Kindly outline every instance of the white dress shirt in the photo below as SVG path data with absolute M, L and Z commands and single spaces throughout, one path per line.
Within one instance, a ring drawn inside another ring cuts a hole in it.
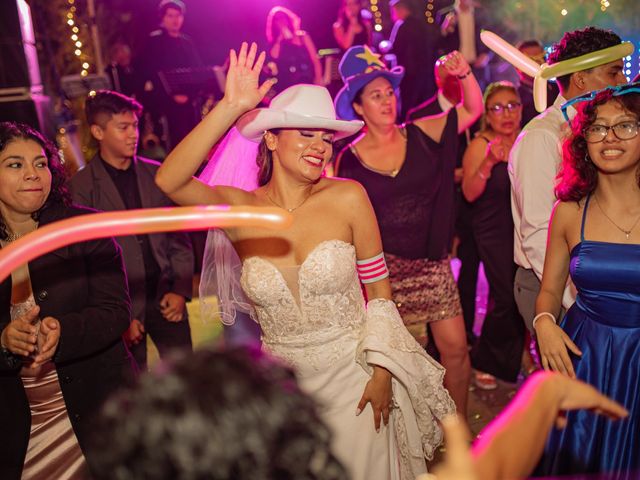
M 525 269 L 532 269 L 538 278 L 542 276 L 549 224 L 553 207 L 556 201 L 554 190 L 556 183 L 556 176 L 562 160 L 562 140 L 571 131 L 559 107 L 566 101 L 560 94 L 552 105 L 529 122 L 519 135 L 509 155 L 508 169 L 511 185 L 511 204 L 514 223 L 514 262 Z M 569 279 L 563 295 L 563 307 L 568 308 L 575 302 L 575 288 Z M 573 107 L 569 107 L 568 114 L 571 119 L 577 112 Z

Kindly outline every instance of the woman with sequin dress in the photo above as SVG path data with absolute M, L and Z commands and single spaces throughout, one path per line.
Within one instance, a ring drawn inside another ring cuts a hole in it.
M 397 125 L 397 90 L 404 72 L 401 66 L 388 70 L 380 58 L 365 46 L 356 46 L 348 50 L 341 61 L 340 68 L 345 85 L 336 98 L 336 109 L 340 118 L 365 120 L 365 131 L 338 155 L 335 172 L 337 176 L 356 180 L 364 186 L 373 205 L 381 232 L 384 251 L 389 267 L 393 298 L 407 327 L 423 346 L 427 341 L 427 323 L 429 323 L 446 372 L 445 383 L 455 402 L 459 413 L 464 417 L 466 413 L 470 368 L 465 329 L 457 287 L 450 266 L 449 254 L 451 247 L 455 218 L 455 191 L 454 176 L 458 147 L 458 135 L 475 122 L 482 112 L 482 94 L 468 64 L 458 52 L 451 53 L 444 62 L 444 68 L 460 79 L 464 100 L 446 113 Z

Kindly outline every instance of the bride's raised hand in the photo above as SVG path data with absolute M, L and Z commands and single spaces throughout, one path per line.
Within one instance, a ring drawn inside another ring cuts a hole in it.
M 276 81 L 275 79 L 266 80 L 262 85 L 259 85 L 259 77 L 266 55 L 264 51 L 259 54 L 256 60 L 257 48 L 256 43 L 252 43 L 249 48 L 247 42 L 243 42 L 238 53 L 233 49 L 230 52 L 230 64 L 226 79 L 225 94 L 223 100 L 228 104 L 233 107 L 243 111 L 247 111 L 255 107 L 262 99 Z

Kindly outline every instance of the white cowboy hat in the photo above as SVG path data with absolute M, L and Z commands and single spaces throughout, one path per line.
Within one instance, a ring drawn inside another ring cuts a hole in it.
M 334 141 L 356 133 L 365 124 L 360 120 L 351 121 L 337 120 L 332 99 L 327 89 L 321 86 L 301 84 L 289 87 L 273 98 L 269 107 L 254 109 L 241 116 L 237 122 L 236 126 L 241 135 L 254 142 L 260 142 L 266 130 L 281 128 L 302 128 L 331 130 L 335 132 Z

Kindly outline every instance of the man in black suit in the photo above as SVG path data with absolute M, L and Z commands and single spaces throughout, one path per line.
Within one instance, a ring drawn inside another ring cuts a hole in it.
M 436 88 L 433 77 L 433 66 L 437 56 L 436 50 L 440 35 L 437 27 L 427 23 L 411 0 L 391 0 L 392 13 L 395 21 L 390 40 L 392 44 L 392 52 L 396 55 L 397 63 L 405 68 L 405 74 L 400 86 L 400 118 L 404 118 L 409 110 L 423 102 L 435 93 Z
M 522 71 L 517 70 L 520 81 L 518 92 L 521 99 L 522 107 L 522 125 L 523 127 L 532 119 L 540 113 L 534 107 L 533 90 L 533 79 Z M 543 46 L 539 41 L 534 39 L 521 42 L 517 45 L 518 50 L 541 65 L 545 62 L 545 55 Z M 548 104 L 552 104 L 560 92 L 555 82 L 550 82 L 547 82 L 547 100 Z
M 152 115 L 157 122 L 157 116 L 164 116 L 168 126 L 168 140 L 167 148 L 172 149 L 197 124 L 198 120 L 194 104 L 198 91 L 174 91 L 171 95 L 167 95 L 158 73 L 175 69 L 201 67 L 203 63 L 192 40 L 181 31 L 184 22 L 185 6 L 181 0 L 163 0 L 158 7 L 160 22 L 160 28 L 150 33 L 145 46 L 138 57 L 136 63 L 136 71 L 139 72 L 141 82 L 144 86 L 144 105 L 152 111 Z
M 489 28 L 486 12 L 477 1 L 469 0 L 455 0 L 452 4 L 439 10 L 436 15 L 436 23 L 438 24 L 441 36 L 437 52 L 438 56 L 445 55 L 454 50 L 459 50 L 464 57 L 471 66 L 480 85 L 483 90 L 491 82 L 490 71 L 487 67 L 491 58 L 488 48 L 480 41 L 480 33 L 483 28 Z
M 191 297 L 194 262 L 192 247 L 188 236 L 182 232 L 118 237 L 118 243 L 122 246 L 132 303 L 132 320 L 127 336 L 135 358 L 141 368 L 146 368 L 146 333 L 150 334 L 162 357 L 173 348 L 193 348 L 185 303 Z M 173 206 L 172 202 L 155 185 L 154 179 L 159 163 L 136 156 L 138 137 L 138 122 L 142 108 L 138 102 L 117 92 L 99 91 L 87 99 L 85 110 L 92 134 L 99 144 L 99 151 L 85 168 L 77 173 L 70 182 L 75 203 L 106 211 Z

